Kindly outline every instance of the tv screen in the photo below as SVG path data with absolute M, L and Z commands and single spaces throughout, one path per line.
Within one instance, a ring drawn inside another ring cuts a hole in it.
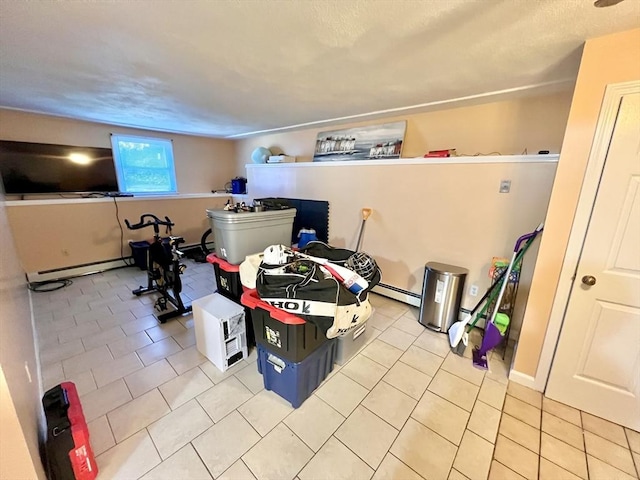
M 119 192 L 118 183 L 111 148 L 103 148 L 33 143 L 9 141 L 0 141 L 0 172 L 5 194 L 48 194 L 71 193 L 96 193 Z

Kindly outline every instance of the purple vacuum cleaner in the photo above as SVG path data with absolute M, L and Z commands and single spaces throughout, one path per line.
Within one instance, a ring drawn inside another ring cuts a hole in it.
M 496 326 L 495 321 L 501 302 L 519 251 L 522 244 L 527 240 L 536 236 L 543 230 L 543 224 L 540 224 L 534 231 L 519 237 L 515 245 L 513 255 L 503 279 L 502 283 L 491 318 L 487 323 L 481 345 L 473 350 L 472 355 L 474 367 L 485 370 L 488 369 L 487 353 L 501 343 L 504 338 L 504 333 Z

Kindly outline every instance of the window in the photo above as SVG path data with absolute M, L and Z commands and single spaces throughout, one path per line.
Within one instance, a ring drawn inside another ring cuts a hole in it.
M 111 138 L 114 158 L 120 191 L 124 193 L 139 193 L 158 194 L 177 193 L 172 144 L 171 140 L 164 139 L 112 134 Z

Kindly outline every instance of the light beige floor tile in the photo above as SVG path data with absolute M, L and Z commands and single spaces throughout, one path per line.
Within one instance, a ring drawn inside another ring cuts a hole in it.
M 283 424 L 281 423 L 246 453 L 242 459 L 256 477 L 261 480 L 289 480 L 294 478 L 313 456 L 313 452 Z
M 62 344 L 66 343 L 70 341 L 79 339 L 100 333 L 101 330 L 96 321 L 93 320 L 88 322 L 79 324 L 58 332 L 59 343 Z
M 505 401 L 503 412 L 508 414 L 530 425 L 535 428 L 540 429 L 541 421 L 541 411 L 538 409 L 507 394 Z
M 419 475 L 391 454 L 387 453 L 382 462 L 376 471 L 372 479 L 373 480 L 424 480 Z M 454 480 L 450 475 L 448 480 Z
M 256 394 L 264 389 L 264 380 L 261 374 L 258 371 L 256 362 L 251 362 L 250 364 L 238 371 L 235 375 L 252 393 Z
M 237 363 L 230 368 L 222 372 L 214 365 L 210 361 L 206 361 L 198 367 L 209 377 L 209 378 L 213 383 L 217 384 L 223 381 L 227 378 L 237 373 L 249 364 L 244 360 Z
M 281 421 L 294 410 L 290 403 L 272 391 L 263 390 L 238 408 L 238 412 L 245 418 L 260 435 L 264 437 L 268 433 Z
M 467 428 L 493 444 L 496 440 L 497 435 L 500 422 L 501 415 L 500 411 L 479 401 L 474 406 Z
M 123 377 L 133 397 L 136 398 L 145 393 L 167 382 L 177 376 L 174 370 L 165 359 L 163 359 L 147 367 L 142 368 L 131 374 Z
M 640 476 L 640 454 L 633 452 L 632 453 L 632 457 L 633 457 L 636 468 L 636 473 L 637 471 L 639 478 Z
M 215 479 L 226 470 L 260 440 L 260 436 L 238 412 L 233 412 L 197 438 L 192 443 L 201 458 Z
M 426 391 L 412 413 L 411 417 L 442 436 L 454 444 L 459 445 L 470 416 L 468 412 L 455 405 L 428 391 Z
M 121 327 L 127 336 L 130 336 L 136 333 L 142 332 L 159 324 L 157 320 L 153 315 L 146 315 L 121 325 Z
M 317 390 L 315 394 L 344 416 L 347 417 L 366 396 L 370 392 L 359 384 L 339 372 Z
M 96 458 L 99 471 L 100 478 L 112 480 L 127 480 L 136 479 L 148 472 L 156 466 L 160 464 L 161 460 L 146 430 L 142 430 L 123 442 L 115 446 Z
M 107 417 L 111 426 L 116 442 L 118 443 L 154 422 L 170 412 L 169 407 L 158 390 L 155 389 L 147 393 L 108 413 Z
M 66 376 L 68 377 L 100 366 L 112 360 L 112 357 L 110 352 L 106 346 L 99 347 L 73 357 L 63 360 L 62 364 Z
M 406 314 L 397 320 L 392 326 L 407 333 L 415 337 L 420 335 L 425 331 L 425 327 L 417 321 L 417 319 L 410 315 Z
M 361 354 L 390 369 L 396 361 L 400 358 L 403 353 L 403 351 L 386 343 L 376 339 L 367 346 L 366 348 L 362 350 Z
M 245 402 L 254 396 L 238 379 L 231 377 L 196 397 L 198 401 L 209 415 L 216 423 Z
M 43 390 L 46 391 L 64 381 L 65 381 L 65 377 L 61 362 L 57 362 L 46 366 L 42 366 L 41 370 Z
M 540 455 L 563 468 L 577 475 L 582 478 L 587 479 L 588 477 L 586 459 L 585 453 L 543 432 L 541 436 L 541 446 Z
M 539 476 L 539 480 L 580 480 L 580 478 L 572 473 L 551 462 L 545 458 L 541 457 L 539 466 L 540 470 Z M 589 476 L 593 480 L 598 480 L 597 477 Z
M 455 457 L 457 449 L 454 445 L 421 424 L 410 418 L 391 447 L 390 452 L 404 463 L 426 479 L 439 480 L 447 479 Z M 419 444 L 420 448 L 416 448 Z
M 106 417 L 104 415 L 92 421 L 87 424 L 89 430 L 90 442 L 94 454 L 96 457 L 115 445 L 115 440 Z
M 446 357 L 450 351 L 450 347 L 447 335 L 435 332 L 425 328 L 423 332 L 415 341 L 413 345 L 428 351 L 441 357 Z
M 116 326 L 120 326 L 125 324 L 131 321 L 135 320 L 135 316 L 129 310 L 124 312 L 120 312 L 116 314 L 112 314 L 97 319 L 98 325 L 103 329 L 107 329 Z
M 489 480 L 524 480 L 525 478 L 495 460 L 492 460 L 489 476 Z M 561 480 L 560 478 L 555 480 Z
M 399 432 L 394 428 L 366 409 L 360 406 L 353 412 L 333 435 L 374 469 L 378 467 Z
M 450 353 L 445 359 L 441 367 L 443 369 L 475 385 L 480 386 L 483 381 L 485 373 L 484 371 L 473 367 L 472 363 L 469 359 Z
M 342 373 L 366 388 L 370 390 L 374 387 L 387 372 L 387 368 L 363 355 L 356 355 L 355 357 L 342 367 L 341 372 Z
M 502 410 L 506 394 L 506 385 L 495 381 L 485 376 L 478 395 L 478 400 L 479 400 L 495 408 Z
M 500 361 L 502 360 L 491 359 L 488 365 L 488 369 L 486 372 L 485 377 L 502 384 L 507 385 L 509 381 L 508 379 L 510 370 L 510 364 Z
M 589 414 L 585 412 L 581 412 L 582 422 L 583 429 L 591 432 L 625 448 L 629 448 L 626 435 L 623 427 L 598 417 Z
M 510 380 L 507 391 L 510 395 L 535 407 L 542 410 L 542 393 L 529 388 L 514 382 Z
M 401 429 L 416 405 L 417 401 L 388 384 L 382 381 L 372 390 L 362 403 L 362 405 L 377 415 L 397 429 Z
M 517 473 L 530 480 L 536 480 L 538 476 L 538 462 L 539 456 L 533 452 L 516 443 L 502 435 L 498 435 L 494 456 L 495 460 Z
M 635 475 L 632 476 L 588 454 L 587 458 L 589 470 L 589 478 L 593 480 L 633 480 L 637 478 Z
M 175 409 L 181 405 L 211 388 L 214 383 L 197 367 L 159 386 L 160 391 L 171 408 Z
M 440 367 L 443 361 L 443 358 L 437 355 L 415 346 L 412 346 L 401 356 L 400 361 L 422 372 L 430 377 L 434 376 Z
M 124 356 L 111 360 L 105 362 L 99 366 L 93 368 L 93 373 L 97 386 L 100 387 L 112 382 L 117 379 L 122 378 L 134 372 L 143 368 L 143 364 L 135 353 L 131 353 Z
M 550 399 L 546 397 L 543 397 L 543 410 L 548 412 L 557 417 L 574 424 L 582 428 L 582 425 L 580 411 L 568 406 Z
M 86 350 L 89 350 L 99 346 L 106 345 L 111 342 L 113 342 L 125 338 L 125 334 L 119 326 L 115 326 L 97 333 L 86 336 L 82 338 L 82 341 Z
M 206 430 L 213 425 L 212 421 L 195 399 L 194 399 L 149 425 L 148 431 L 161 457 L 165 460 Z
M 167 357 L 167 359 L 178 375 L 183 373 L 207 361 L 207 358 L 198 351 L 194 345 Z
M 374 472 L 366 463 L 359 458 L 339 441 L 335 437 L 331 437 L 298 475 L 300 480 L 369 480 L 372 476 Z
M 640 433 L 630 429 L 624 428 L 628 441 L 629 445 L 632 451 L 640 454 Z
M 228 469 L 219 477 L 215 480 L 256 480 L 251 472 L 242 460 L 238 460 Z
M 77 391 L 79 396 L 83 396 L 92 391 L 96 390 L 98 387 L 93 377 L 93 373 L 89 369 L 89 371 L 82 372 L 71 376 L 65 380 L 75 384 Z
M 385 330 L 394 323 L 396 319 L 392 317 L 386 315 L 381 312 L 376 308 L 372 315 L 368 321 L 370 326 L 377 329 L 381 331 Z
M 187 328 L 186 330 L 178 334 L 173 335 L 174 340 L 184 349 L 194 345 L 196 345 L 196 341 L 195 332 L 194 328 Z
M 467 430 L 464 435 L 453 464 L 454 468 L 467 477 L 472 480 L 487 480 L 492 459 L 493 451 L 493 444 L 472 432 Z
M 552 436 L 580 450 L 584 451 L 584 445 L 583 430 L 575 425 L 565 421 L 545 411 L 542 413 L 542 430 Z
M 454 469 L 452 469 L 449 475 L 448 480 L 468 480 L 468 477 L 465 476 L 456 470 Z
M 587 453 L 605 462 L 630 475 L 636 475 L 634 463 L 629 449 L 622 447 L 594 434 L 584 431 L 586 449 Z
M 312 395 L 297 409 L 284 420 L 285 424 L 314 451 L 317 452 L 327 440 L 345 420 L 343 416 L 315 395 Z
M 182 479 L 197 480 L 212 480 L 211 476 L 197 454 L 193 447 L 189 443 L 172 456 L 161 463 L 140 479 L 143 480 L 162 480 L 173 479 L 178 480 Z
M 131 400 L 132 398 L 123 380 L 120 379 L 112 383 L 96 390 L 90 392 L 82 398 L 82 404 L 85 420 L 89 422 L 117 408 Z
M 479 390 L 478 386 L 471 383 L 441 369 L 437 373 L 429 385 L 428 390 L 438 395 L 468 411 L 471 411 L 475 402 Z
M 415 341 L 416 337 L 410 334 L 391 326 L 385 330 L 382 334 L 378 336 L 378 339 L 387 343 L 403 351 L 407 350 L 411 344 Z
M 391 368 L 383 378 L 383 380 L 393 386 L 415 399 L 419 400 L 429 384 L 432 378 L 416 369 L 400 361 Z
M 536 453 L 539 454 L 540 450 L 540 430 L 537 429 L 505 413 L 503 413 L 500 424 L 499 433 L 519 444 Z
M 171 321 L 173 322 L 169 322 L 155 326 L 146 330 L 146 332 L 153 341 L 157 342 L 173 335 L 177 335 L 185 332 L 186 328 L 179 322 L 175 322 Z
M 400 302 L 391 300 L 392 301 L 382 303 L 381 305 L 375 307 L 375 313 L 380 313 L 394 320 L 399 318 L 408 312 L 408 306 Z
M 118 358 L 142 348 L 152 343 L 152 341 L 144 331 L 143 331 L 113 342 L 107 344 L 114 358 Z
M 144 365 L 147 366 L 182 350 L 180 346 L 170 337 L 149 345 L 137 350 L 137 353 Z

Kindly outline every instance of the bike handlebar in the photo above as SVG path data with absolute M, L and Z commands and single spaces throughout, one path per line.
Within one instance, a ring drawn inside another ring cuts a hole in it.
M 162 220 L 153 214 L 147 214 L 149 213 L 141 215 L 140 220 L 137 224 L 131 224 L 126 218 L 124 221 L 128 229 L 135 230 L 148 227 L 149 226 L 153 226 L 156 233 L 159 231 L 158 226 L 162 225 L 170 228 L 176 225 L 168 218 L 170 217 L 164 216 L 165 220 Z M 148 218 L 153 220 L 144 221 Z

